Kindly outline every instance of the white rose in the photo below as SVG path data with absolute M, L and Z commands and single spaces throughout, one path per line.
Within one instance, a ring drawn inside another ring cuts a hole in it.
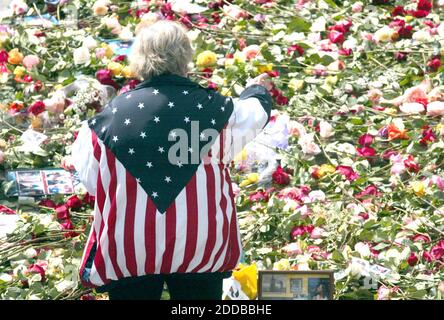
M 301 146 L 302 150 L 303 153 L 309 155 L 314 155 L 318 154 L 322 151 L 321 150 L 318 145 L 314 142 L 314 135 L 312 134 L 305 134 L 299 138 L 298 144 Z
M 422 104 L 414 102 L 410 103 L 405 103 L 400 106 L 401 113 L 402 112 L 408 114 L 418 114 L 425 111 L 425 108 L 423 104 Z
M 378 42 L 386 42 L 391 41 L 393 34 L 394 36 L 395 31 L 391 28 L 387 26 L 385 26 L 374 33 L 374 39 Z
M 84 47 L 88 48 L 89 50 L 94 49 L 98 46 L 97 41 L 91 36 L 87 36 L 89 37 L 84 38 L 82 45 Z
M 444 115 L 444 102 L 440 101 L 436 101 L 429 103 L 427 106 L 427 115 L 432 116 L 437 116 Z
M 90 61 L 91 56 L 88 48 L 83 46 L 74 50 L 73 55 L 74 60 L 74 64 L 79 65 L 85 65 L 89 63 Z
M 427 31 L 423 30 L 419 30 L 412 34 L 412 39 L 419 42 L 424 42 L 430 39 L 430 33 Z
M 326 24 L 327 22 L 325 18 L 321 16 L 322 17 L 317 18 L 313 23 L 310 28 L 310 31 L 313 32 L 322 32 L 326 30 Z
M 119 34 L 119 38 L 124 41 L 128 41 L 132 39 L 133 39 L 134 36 L 130 29 L 126 27 L 127 28 L 123 28 L 121 32 Z
M 323 138 L 328 138 L 334 135 L 334 130 L 332 126 L 326 121 L 322 120 L 319 125 L 320 131 L 320 136 Z
M 359 242 L 355 244 L 354 249 L 362 256 L 360 257 L 366 258 L 370 256 L 371 254 L 370 248 L 369 248 L 368 244 L 366 244 L 362 242 Z
M 342 143 L 337 146 L 337 150 L 344 153 L 354 155 L 356 154 L 356 149 L 352 144 L 348 143 Z
M 37 255 L 37 251 L 35 249 L 31 248 L 28 249 L 23 252 L 23 253 L 27 259 L 32 259 L 36 257 Z

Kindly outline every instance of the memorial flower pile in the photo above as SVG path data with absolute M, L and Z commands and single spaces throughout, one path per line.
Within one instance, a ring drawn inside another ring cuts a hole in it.
M 13 1 L 0 17 L 0 169 L 61 167 L 71 171 L 70 148 L 81 122 L 95 114 L 115 95 L 131 89 L 138 83 L 128 66 L 128 55 L 132 38 L 144 26 L 161 19 L 180 21 L 186 26 L 195 50 L 195 58 L 189 75 L 192 79 L 227 96 L 237 97 L 249 79 L 265 72 L 271 77 L 274 110 L 265 131 L 238 155 L 232 165 L 233 180 L 244 251 L 243 261 L 235 276 L 252 300 L 258 292 L 251 279 L 257 269 L 294 270 L 335 270 L 336 299 L 441 299 L 444 294 L 444 77 L 444 2 L 440 0 L 376 1 L 299 0 L 163 1 L 143 0 L 124 2 L 107 0 Z M 37 200 L 7 197 L 8 182 L 3 180 L 0 198 L 0 222 L 14 226 L 0 236 L 0 299 L 103 299 L 79 284 L 77 269 L 90 224 L 90 214 L 95 200 L 80 188 L 71 196 L 56 195 Z

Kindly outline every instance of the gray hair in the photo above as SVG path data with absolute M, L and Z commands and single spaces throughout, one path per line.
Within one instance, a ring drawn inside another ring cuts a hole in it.
M 142 28 L 138 33 L 135 40 L 130 57 L 130 67 L 137 77 L 146 80 L 158 75 L 169 73 L 186 76 L 188 69 L 188 64 L 192 61 L 193 51 L 191 44 L 184 27 L 179 23 L 166 20 L 163 20 Z

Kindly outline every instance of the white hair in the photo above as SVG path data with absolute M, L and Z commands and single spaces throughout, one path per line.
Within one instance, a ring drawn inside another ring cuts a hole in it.
M 181 24 L 167 20 L 163 20 L 142 28 L 138 33 L 135 40 L 130 57 L 130 67 L 137 77 L 146 80 L 158 75 L 169 73 L 186 76 L 189 64 L 192 60 L 193 54 L 193 50 L 185 29 Z

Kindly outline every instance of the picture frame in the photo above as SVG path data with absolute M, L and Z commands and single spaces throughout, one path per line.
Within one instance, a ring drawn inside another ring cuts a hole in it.
M 294 270 L 286 271 L 260 270 L 258 273 L 258 300 L 333 300 L 334 288 L 334 271 L 329 270 L 309 271 L 300 271 Z

